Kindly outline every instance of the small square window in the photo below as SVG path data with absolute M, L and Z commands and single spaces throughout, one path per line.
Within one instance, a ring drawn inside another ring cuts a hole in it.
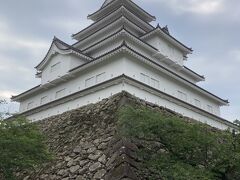
M 85 87 L 89 87 L 94 85 L 95 83 L 95 77 L 92 77 L 85 80 Z
M 55 98 L 57 99 L 63 97 L 65 94 L 65 89 L 63 89 L 58 91 L 57 90 Z
M 104 72 L 105 73 L 98 74 L 96 77 L 96 82 L 99 83 L 104 81 L 106 77 L 106 73 Z
M 40 101 L 41 105 L 43 104 L 46 104 L 47 102 L 48 98 L 49 97 L 45 96 L 41 98 L 41 103 Z
M 180 91 L 178 91 L 178 98 L 184 101 L 187 101 L 187 95 L 184 93 Z

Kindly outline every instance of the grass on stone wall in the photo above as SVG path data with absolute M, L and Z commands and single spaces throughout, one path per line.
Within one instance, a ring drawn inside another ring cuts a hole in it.
M 153 174 L 149 179 L 157 179 L 158 176 L 153 176 L 156 175 L 160 175 L 163 179 L 170 180 L 184 180 L 188 179 L 195 180 L 199 179 L 204 180 L 210 179 L 219 180 L 223 179 L 228 180 L 240 180 L 240 139 L 239 135 L 234 135 L 228 131 L 221 131 L 215 130 L 204 124 L 193 122 L 188 122 L 182 118 L 166 113 L 162 113 L 158 111 L 150 110 L 144 107 L 123 107 L 119 112 L 119 124 L 118 124 L 121 135 L 142 140 L 146 140 L 160 143 L 164 145 L 164 151 L 160 149 L 142 148 L 138 151 L 143 161 L 143 167 L 150 169 Z

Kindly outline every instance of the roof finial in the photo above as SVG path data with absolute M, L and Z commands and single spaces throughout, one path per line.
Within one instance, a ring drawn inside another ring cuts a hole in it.
M 166 26 L 161 29 L 165 32 L 165 33 L 170 34 L 169 31 L 167 24 Z
M 156 28 L 161 28 L 159 23 L 158 23 Z

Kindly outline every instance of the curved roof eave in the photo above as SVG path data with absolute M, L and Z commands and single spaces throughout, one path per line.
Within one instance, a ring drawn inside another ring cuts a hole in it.
M 167 40 L 172 40 L 172 42 L 175 42 L 179 47 L 180 48 L 184 51 L 188 53 L 189 54 L 191 54 L 193 51 L 193 49 L 189 47 L 188 47 L 184 44 L 179 41 L 174 37 L 168 33 L 167 33 L 164 31 L 158 26 L 159 27 L 157 27 L 151 31 L 149 32 L 148 32 L 141 37 L 139 38 L 143 39 L 147 37 L 151 36 L 155 34 L 160 33 L 160 34 L 165 36 L 165 38 L 170 38 Z

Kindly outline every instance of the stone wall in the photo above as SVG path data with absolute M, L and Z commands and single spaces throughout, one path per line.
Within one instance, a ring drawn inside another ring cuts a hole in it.
M 170 110 L 155 105 L 136 98 L 125 92 L 124 92 L 107 99 L 105 99 L 98 103 L 89 105 L 54 117 L 49 118 L 39 122 L 38 123 L 43 133 L 47 138 L 46 142 L 50 150 L 54 155 L 54 159 L 50 162 L 37 169 L 33 172 L 27 172 L 23 175 L 19 173 L 20 179 L 29 180 L 82 180 L 103 179 L 110 180 L 133 179 L 131 180 L 148 179 L 151 177 L 151 170 L 141 168 L 141 159 L 137 158 L 137 153 L 138 148 L 146 147 L 154 148 L 158 151 L 165 152 L 167 151 L 160 142 L 149 142 L 141 140 L 127 139 L 118 135 L 117 130 L 117 112 L 118 108 L 126 104 L 141 105 L 172 115 L 180 115 Z M 194 122 L 191 119 L 186 119 L 190 122 Z

